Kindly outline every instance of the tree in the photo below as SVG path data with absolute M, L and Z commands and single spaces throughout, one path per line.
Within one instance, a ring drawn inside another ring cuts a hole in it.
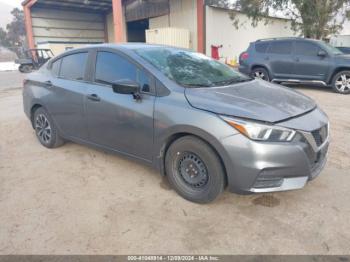
M 11 49 L 19 55 L 22 51 L 21 49 L 26 46 L 26 34 L 25 29 L 24 16 L 23 11 L 17 8 L 14 8 L 11 12 L 13 19 L 8 25 L 7 23 L 6 30 L 0 27 L 0 45 Z
M 276 14 L 281 14 L 285 17 L 291 19 L 291 26 L 293 30 L 308 38 L 322 39 L 328 37 L 329 35 L 338 33 L 343 27 L 345 20 L 350 18 L 350 0 L 237 0 L 234 4 L 234 9 L 244 12 L 251 19 L 253 27 L 256 26 L 258 22 L 263 21 L 267 24 L 271 22 L 267 17 Z M 231 13 L 231 18 L 237 27 L 239 24 L 239 20 L 234 12 Z M 233 1 L 227 0 L 225 2 L 231 2 Z

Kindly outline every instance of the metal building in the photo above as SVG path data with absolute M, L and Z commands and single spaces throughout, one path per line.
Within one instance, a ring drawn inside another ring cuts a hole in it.
M 248 46 L 250 42 L 260 38 L 283 36 L 290 36 L 294 34 L 290 29 L 290 22 L 285 19 L 271 18 L 273 23 L 265 26 L 264 22 L 253 28 L 249 22 L 243 23 L 239 29 L 235 28 L 229 14 L 229 10 L 213 5 L 213 1 L 197 0 L 27 0 L 23 2 L 29 47 L 36 47 L 51 48 L 56 55 L 66 49 L 93 43 L 112 42 L 155 42 L 190 48 L 197 51 L 211 55 L 211 45 L 223 46 L 220 50 L 221 59 L 230 60 L 235 58 Z M 247 20 L 245 14 L 237 13 L 242 17 L 242 21 Z

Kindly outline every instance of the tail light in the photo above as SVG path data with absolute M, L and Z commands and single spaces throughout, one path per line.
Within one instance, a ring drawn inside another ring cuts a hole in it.
M 247 52 L 245 52 L 241 54 L 240 59 L 243 60 L 247 60 L 249 57 L 249 53 Z

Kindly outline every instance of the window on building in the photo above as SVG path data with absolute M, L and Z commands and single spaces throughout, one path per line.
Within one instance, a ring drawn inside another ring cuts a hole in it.
M 274 41 L 276 42 L 272 42 L 270 46 L 269 53 L 276 54 L 286 55 L 291 54 L 292 46 L 292 41 Z
M 256 51 L 256 52 L 260 53 L 264 53 L 266 52 L 269 45 L 269 42 L 259 42 L 261 43 L 256 43 L 255 47 Z
M 69 55 L 65 57 L 64 57 L 62 61 L 60 73 L 60 77 L 71 80 L 83 80 L 84 78 L 85 71 L 88 55 L 88 53 L 78 53 L 76 54 Z
M 96 67 L 95 80 L 98 83 L 106 84 L 110 84 L 119 80 L 130 80 L 139 82 L 141 87 L 141 92 L 151 92 L 150 79 L 146 72 L 140 70 L 137 66 L 130 62 L 125 58 L 117 54 L 108 52 L 98 52 L 97 57 Z
M 53 63 L 52 62 L 51 70 L 52 74 L 57 77 L 58 75 L 59 77 L 59 74 L 61 63 L 62 60 L 60 59 L 58 60 Z
M 296 55 L 311 56 L 317 56 L 320 49 L 318 46 L 312 43 L 305 42 L 301 42 L 297 41 L 295 45 L 295 53 Z

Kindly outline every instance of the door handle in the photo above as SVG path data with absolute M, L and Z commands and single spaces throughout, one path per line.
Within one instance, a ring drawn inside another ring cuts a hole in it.
M 296 63 L 297 62 L 300 62 L 300 58 L 296 57 L 298 58 L 295 58 Z
M 96 94 L 89 94 L 91 95 L 87 95 L 87 98 L 92 101 L 98 102 L 101 101 L 100 97 Z
M 265 57 L 265 60 L 268 61 L 269 61 L 270 58 L 269 57 Z

